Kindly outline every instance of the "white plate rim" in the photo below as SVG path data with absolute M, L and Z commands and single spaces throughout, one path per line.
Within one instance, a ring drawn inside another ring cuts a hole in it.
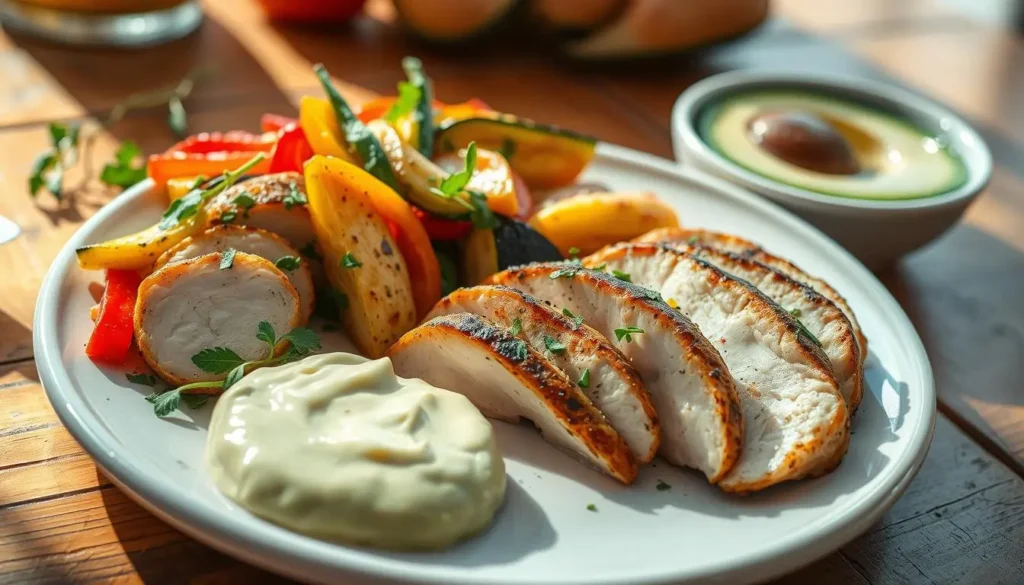
M 76 269 L 75 252 L 84 237 L 120 209 L 148 191 L 152 184 L 147 181 L 127 191 L 86 221 L 58 253 L 41 286 L 34 317 L 33 342 L 36 365 L 44 391 L 62 423 L 111 480 L 146 509 L 187 534 L 234 557 L 298 579 L 310 580 L 310 567 L 325 571 L 345 571 L 371 578 L 398 582 L 449 585 L 478 582 L 472 575 L 442 567 L 411 568 L 395 565 L 393 560 L 369 556 L 364 551 L 337 546 L 337 555 L 329 560 L 313 554 L 301 541 L 273 539 L 243 530 L 230 513 L 195 507 L 184 492 L 154 481 L 117 455 L 117 443 L 76 393 L 63 391 L 74 386 L 61 360 L 62 351 L 55 335 L 44 335 L 44 331 L 56 331 L 61 288 L 69 270 Z M 877 278 L 844 249 L 816 229 L 780 207 L 723 180 L 679 167 L 676 163 L 646 153 L 601 142 L 595 160 L 641 167 L 644 172 L 668 175 L 679 181 L 702 186 L 755 210 L 814 241 L 828 256 L 839 259 L 869 289 L 874 301 L 902 336 L 903 349 L 916 360 L 924 400 L 921 406 L 924 424 L 918 425 L 886 477 L 872 492 L 847 505 L 841 522 L 833 522 L 827 531 L 806 529 L 790 533 L 755 554 L 746 554 L 695 573 L 691 566 L 647 575 L 635 585 L 657 585 L 692 579 L 748 579 L 755 571 L 759 582 L 810 563 L 849 542 L 882 516 L 902 493 L 923 464 L 935 425 L 935 385 L 925 348 L 906 314 Z M 569 585 L 568 580 L 546 581 L 518 575 L 500 579 L 488 578 L 489 585 Z M 593 585 L 622 585 L 622 579 L 582 575 L 577 583 Z

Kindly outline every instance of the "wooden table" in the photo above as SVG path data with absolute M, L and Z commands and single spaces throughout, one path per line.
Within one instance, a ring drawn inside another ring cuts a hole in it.
M 62 243 L 111 194 L 97 188 L 86 189 L 67 207 L 42 198 L 36 204 L 23 194 L 31 161 L 47 144 L 46 122 L 102 115 L 128 94 L 175 82 L 196 64 L 216 64 L 220 75 L 189 98 L 190 131 L 256 127 L 261 112 L 293 113 L 297 96 L 317 90 L 309 64 L 324 61 L 354 99 L 394 90 L 401 55 L 421 54 L 441 100 L 456 101 L 476 96 L 503 110 L 588 131 L 608 141 L 671 158 L 668 118 L 672 100 L 690 83 L 709 74 L 734 68 L 771 67 L 857 75 L 900 83 L 954 106 L 980 126 L 999 164 L 991 187 L 969 212 L 964 223 L 937 242 L 881 275 L 913 320 L 929 351 L 938 383 L 940 415 L 928 460 L 908 491 L 880 523 L 836 553 L 778 582 L 800 584 L 835 583 L 1024 583 L 1024 391 L 1019 372 L 1024 359 L 1024 107 L 1024 42 L 999 24 L 973 20 L 960 10 L 973 4 L 960 0 L 947 5 L 935 0 L 777 0 L 772 20 L 747 39 L 694 57 L 650 67 L 579 68 L 519 49 L 441 52 L 416 45 L 392 27 L 372 19 L 338 30 L 297 31 L 268 26 L 248 0 L 208 1 L 209 22 L 190 39 L 140 53 L 69 50 L 0 34 L 0 214 L 16 221 L 25 232 L 0 252 L 0 582 L 279 583 L 281 579 L 233 560 L 191 540 L 149 515 L 113 487 L 55 418 L 38 383 L 30 339 L 32 312 L 40 280 Z M 132 114 L 96 141 L 96 161 L 108 160 L 119 140 L 132 139 L 151 153 L 173 142 L 160 111 Z M 374 14 L 386 18 L 387 7 L 373 3 Z

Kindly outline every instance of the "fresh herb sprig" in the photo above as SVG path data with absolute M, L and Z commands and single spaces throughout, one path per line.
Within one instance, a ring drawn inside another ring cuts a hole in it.
M 411 114 L 415 109 L 421 97 L 422 91 L 412 83 L 403 81 L 397 84 L 397 89 L 398 97 L 384 115 L 384 119 L 391 124 L 398 122 L 404 116 Z
M 629 327 L 615 329 L 614 333 L 618 341 L 622 341 L 624 340 L 628 343 L 633 341 L 632 335 L 645 333 L 644 329 L 634 326 L 627 326 Z
M 431 193 L 443 198 L 454 201 L 466 208 L 469 213 L 469 218 L 476 229 L 493 229 L 497 227 L 497 219 L 489 207 L 486 194 L 476 190 L 467 188 L 476 169 L 477 149 L 475 142 L 470 142 L 466 149 L 464 160 L 464 168 L 443 178 L 438 186 L 430 189 Z
M 164 213 L 159 225 L 162 230 L 168 230 L 191 218 L 197 214 L 205 202 L 222 192 L 237 182 L 251 168 L 266 158 L 265 154 L 261 152 L 235 170 L 224 172 L 222 179 L 206 189 L 194 189 L 186 195 L 172 202 Z M 245 195 L 239 195 L 234 202 L 237 206 L 238 200 Z
M 157 416 L 164 417 L 177 410 L 182 402 L 193 408 L 195 403 L 200 401 L 205 402 L 208 395 L 218 394 L 234 385 L 247 373 L 261 367 L 282 364 L 302 358 L 320 348 L 320 341 L 315 332 L 307 328 L 296 328 L 279 338 L 270 322 L 263 321 L 258 324 L 256 338 L 266 343 L 266 354 L 260 359 L 247 361 L 242 358 L 232 349 L 225 347 L 216 347 L 203 349 L 192 356 L 192 362 L 203 372 L 218 375 L 226 374 L 224 380 L 207 381 L 190 383 L 171 390 L 150 395 L 146 399 L 154 404 L 154 411 Z M 276 355 L 279 347 L 286 342 L 289 346 L 282 354 Z

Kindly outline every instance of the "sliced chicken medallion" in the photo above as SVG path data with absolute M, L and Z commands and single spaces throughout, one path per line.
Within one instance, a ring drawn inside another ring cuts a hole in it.
M 488 281 L 520 289 L 554 307 L 567 308 L 604 336 L 630 360 L 651 395 L 661 427 L 661 455 L 672 463 L 701 470 L 713 484 L 727 473 L 739 456 L 742 443 L 742 423 L 739 402 L 734 383 L 722 358 L 694 324 L 651 292 L 598 271 L 585 269 L 574 263 L 544 263 L 510 269 L 492 276 Z
M 843 395 L 851 412 L 855 410 L 861 399 L 863 386 L 863 362 L 860 358 L 859 345 L 852 325 L 842 310 L 829 300 L 809 287 L 780 272 L 752 259 L 720 250 L 714 247 L 679 243 L 671 245 L 688 252 L 726 272 L 747 281 L 796 318 L 820 344 L 829 359 Z
M 787 260 L 773 255 L 763 250 L 759 245 L 734 235 L 700 229 L 668 228 L 658 228 L 633 241 L 639 243 L 664 243 L 683 242 L 715 247 L 728 252 L 751 258 L 784 274 L 808 286 L 831 301 L 844 312 L 853 327 L 859 346 L 862 361 L 866 360 L 868 353 L 867 339 L 863 334 L 855 315 L 843 296 L 822 279 L 812 276 Z
M 174 385 L 221 379 L 225 375 L 205 372 L 191 360 L 201 350 L 219 347 L 229 348 L 245 361 L 266 357 L 267 345 L 257 337 L 259 322 L 269 322 L 279 336 L 299 325 L 301 319 L 299 295 L 285 274 L 264 258 L 238 251 L 229 262 L 222 253 L 214 253 L 167 265 L 148 276 L 140 285 L 134 318 L 135 339 L 145 360 L 163 378 Z
M 525 417 L 533 422 L 547 440 L 624 483 L 631 483 L 637 474 L 636 463 L 626 443 L 584 393 L 540 353 L 502 327 L 482 317 L 465 312 L 437 317 L 405 334 L 388 352 L 398 376 L 420 378 L 436 386 L 463 394 L 487 416 L 514 423 Z
M 244 225 L 264 229 L 282 236 L 306 256 L 314 258 L 318 257 L 315 235 L 308 207 L 304 178 L 301 173 L 285 172 L 256 177 L 229 187 L 212 199 L 206 207 L 211 225 L 229 224 Z
M 737 384 L 743 411 L 745 439 L 741 458 L 718 485 L 727 491 L 742 492 L 758 490 L 780 482 L 823 474 L 839 463 L 849 443 L 849 415 L 827 356 L 794 317 L 746 281 L 731 276 L 687 252 L 652 244 L 619 244 L 586 258 L 585 265 L 606 264 L 607 268 L 657 291 L 672 305 L 695 322 L 720 352 Z
M 283 238 L 273 233 L 258 228 L 230 225 L 221 225 L 207 230 L 200 234 L 187 238 L 163 254 L 157 262 L 157 268 L 173 262 L 179 262 L 211 253 L 222 252 L 229 249 L 259 256 L 272 262 L 285 273 L 299 294 L 302 318 L 302 324 L 306 323 L 312 314 L 315 303 L 315 293 L 310 262 L 302 258 L 298 251 Z
M 439 302 L 427 318 L 462 312 L 475 314 L 508 328 L 513 335 L 525 341 L 534 349 L 543 355 L 583 391 L 624 439 L 639 462 L 648 462 L 653 458 L 660 443 L 660 429 L 654 407 L 639 375 L 622 354 L 597 332 L 582 322 L 582 317 L 571 314 L 558 313 L 522 291 L 503 286 L 478 286 L 457 290 Z

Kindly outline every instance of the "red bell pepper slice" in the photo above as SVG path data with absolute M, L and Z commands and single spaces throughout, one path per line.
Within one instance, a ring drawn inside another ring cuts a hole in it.
M 295 118 L 285 116 L 271 113 L 266 113 L 261 116 L 261 129 L 265 132 L 277 132 L 293 124 L 297 124 L 298 120 Z
M 119 270 L 111 269 L 106 272 L 106 284 L 95 326 L 86 347 L 86 355 L 96 361 L 120 366 L 126 361 L 133 337 L 133 325 L 135 306 L 141 279 L 135 270 Z
M 302 173 L 306 161 L 313 156 L 314 152 L 301 126 L 295 123 L 282 130 L 276 146 L 273 152 L 269 169 L 270 173 L 286 172 L 291 171 Z
M 205 154 L 180 152 L 157 155 L 152 155 L 148 158 L 147 171 L 149 176 L 160 186 L 165 185 L 170 178 L 202 176 L 212 177 L 227 171 L 235 170 L 253 158 L 258 153 L 251 151 L 239 151 L 237 152 L 214 152 Z M 254 175 L 265 174 L 269 171 L 270 159 L 264 159 L 249 170 L 248 174 Z
M 463 220 L 454 220 L 439 217 L 422 210 L 414 207 L 413 211 L 432 241 L 437 241 L 458 240 L 468 235 L 472 231 L 473 226 L 472 222 Z
M 243 131 L 232 131 L 224 133 L 216 132 L 195 134 L 169 148 L 168 153 L 179 152 L 197 154 L 208 154 L 218 152 L 271 152 L 275 146 L 276 136 L 268 134 L 255 134 Z

